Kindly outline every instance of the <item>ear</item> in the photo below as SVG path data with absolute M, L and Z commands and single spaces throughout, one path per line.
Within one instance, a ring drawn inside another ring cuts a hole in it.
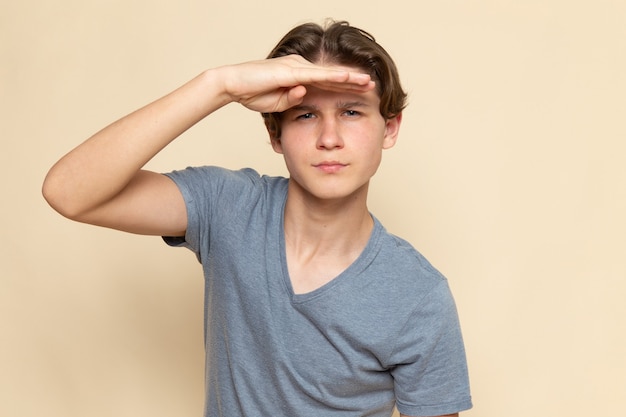
M 271 132 L 270 134 L 270 142 L 272 147 L 275 152 L 279 154 L 283 154 L 282 143 L 280 139 L 281 138 L 276 138 L 271 135 Z
M 397 140 L 399 132 L 402 119 L 402 113 L 400 113 L 393 117 L 386 120 L 385 131 L 385 135 L 383 141 L 383 149 L 388 149 L 394 146 Z
M 265 126 L 267 130 L 272 148 L 276 153 L 283 154 L 281 141 L 279 137 L 276 137 L 276 130 L 274 126 L 273 128 L 266 117 L 265 122 Z

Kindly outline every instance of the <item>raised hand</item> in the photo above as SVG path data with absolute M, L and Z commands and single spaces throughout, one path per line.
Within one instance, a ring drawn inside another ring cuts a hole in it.
M 331 91 L 365 92 L 374 88 L 374 83 L 369 75 L 359 72 L 355 69 L 331 65 L 325 66 L 314 64 L 297 55 L 292 55 L 283 57 L 259 61 L 255 61 L 221 68 L 226 71 L 224 88 L 232 100 L 240 103 L 249 109 L 260 112 L 281 112 L 300 103 L 305 95 L 308 85 Z

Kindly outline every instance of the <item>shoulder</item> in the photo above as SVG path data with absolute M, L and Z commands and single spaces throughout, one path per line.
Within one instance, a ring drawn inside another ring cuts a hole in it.
M 213 195 L 226 194 L 230 193 L 234 196 L 241 195 L 245 195 L 249 192 L 255 190 L 281 188 L 288 180 L 282 177 L 274 177 L 262 175 L 252 168 L 246 168 L 234 170 L 216 166 L 197 166 L 174 171 L 164 174 L 169 177 L 185 192 L 196 194 L 209 194 Z
M 180 182 L 184 181 L 189 182 L 202 182 L 213 181 L 217 182 L 224 181 L 229 181 L 246 180 L 254 182 L 259 180 L 261 177 L 259 173 L 253 169 L 249 168 L 245 168 L 237 170 L 233 170 L 217 166 L 205 165 L 207 166 L 191 166 L 184 169 L 174 171 L 164 174 L 167 176 L 175 180 L 175 182 Z
M 203 245 L 213 236 L 227 236 L 236 228 L 240 228 L 250 223 L 253 218 L 258 222 L 280 207 L 285 198 L 287 186 L 285 178 L 263 176 L 253 169 L 249 168 L 233 170 L 215 166 L 190 167 L 165 174 L 177 185 L 183 197 L 187 213 L 187 229 L 185 239 L 191 248 L 197 252 L 202 251 Z
M 380 247 L 377 259 L 379 263 L 383 264 L 386 269 L 388 274 L 398 280 L 405 281 L 409 284 L 432 287 L 446 280 L 445 276 L 419 251 L 415 248 L 413 244 L 402 238 L 389 232 L 379 223 L 380 230 Z

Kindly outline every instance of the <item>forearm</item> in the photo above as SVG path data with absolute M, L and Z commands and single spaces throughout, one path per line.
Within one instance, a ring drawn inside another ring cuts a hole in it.
M 122 191 L 144 165 L 160 151 L 182 133 L 214 111 L 228 103 L 230 99 L 222 87 L 219 69 L 204 72 L 175 91 L 113 123 L 100 131 L 70 152 L 52 167 L 47 176 L 43 188 L 44 196 L 55 209 L 70 218 L 75 218 L 109 200 Z

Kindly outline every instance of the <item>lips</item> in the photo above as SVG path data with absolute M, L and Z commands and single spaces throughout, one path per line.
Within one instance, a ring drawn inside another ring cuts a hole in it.
M 344 168 L 347 167 L 347 164 L 344 164 L 338 161 L 325 161 L 314 165 L 314 167 L 326 173 L 334 173 L 338 172 Z

